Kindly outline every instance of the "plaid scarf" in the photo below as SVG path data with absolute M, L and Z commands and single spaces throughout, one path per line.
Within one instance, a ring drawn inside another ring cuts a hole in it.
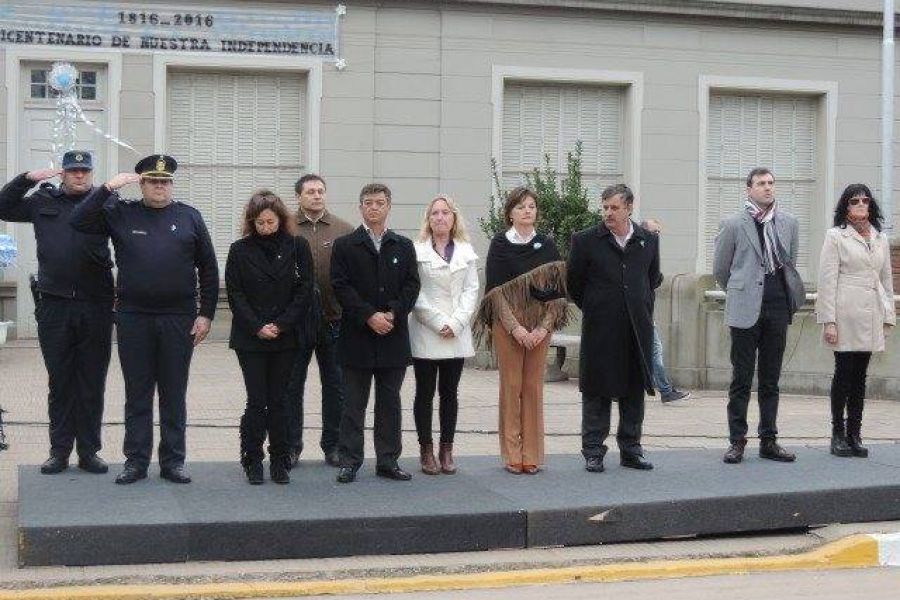
M 775 201 L 766 207 L 760 207 L 749 199 L 747 199 L 744 205 L 746 210 L 755 221 L 763 225 L 763 235 L 764 243 L 763 254 L 766 273 L 771 274 L 782 267 L 783 264 L 779 252 L 779 247 L 776 230 L 773 221 L 775 213 Z

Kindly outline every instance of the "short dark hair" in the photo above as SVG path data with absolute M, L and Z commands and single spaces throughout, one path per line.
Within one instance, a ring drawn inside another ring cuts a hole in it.
M 293 235 L 295 231 L 295 226 L 294 219 L 290 218 L 286 207 L 281 199 L 274 192 L 264 189 L 256 192 L 252 195 L 244 210 L 244 215 L 241 232 L 243 236 L 253 235 L 256 231 L 254 221 L 264 210 L 268 209 L 273 211 L 279 219 L 279 229 Z
M 376 182 L 367 184 L 361 189 L 359 196 L 360 205 L 366 196 L 375 195 L 383 193 L 388 202 L 391 202 L 391 189 L 385 184 Z
M 847 225 L 849 208 L 849 200 L 855 196 L 862 194 L 869 198 L 869 212 L 868 219 L 872 226 L 878 231 L 882 231 L 883 221 L 883 217 L 879 206 L 871 192 L 870 188 L 864 184 L 860 183 L 855 183 L 847 186 L 842 193 L 835 208 L 834 215 L 833 226 L 840 227 Z
M 605 188 L 601 194 L 601 202 L 612 198 L 617 195 L 622 195 L 625 203 L 629 205 L 632 205 L 634 201 L 634 195 L 631 189 L 626 184 L 614 184 L 616 185 L 611 185 Z
M 517 205 L 523 202 L 526 198 L 531 197 L 537 206 L 537 195 L 532 189 L 526 186 L 519 186 L 508 192 L 503 209 L 504 220 L 507 226 L 512 226 L 511 212 Z
M 771 175 L 774 180 L 774 175 L 772 171 L 768 168 L 764 167 L 756 167 L 750 171 L 746 179 L 746 187 L 751 187 L 753 182 L 753 177 L 758 177 L 764 175 Z
M 321 182 L 323 186 L 327 189 L 327 185 L 325 181 L 322 177 L 317 174 L 310 173 L 303 176 L 296 182 L 295 187 L 295 192 L 297 195 L 301 194 L 304 185 L 308 182 L 313 181 L 317 181 Z

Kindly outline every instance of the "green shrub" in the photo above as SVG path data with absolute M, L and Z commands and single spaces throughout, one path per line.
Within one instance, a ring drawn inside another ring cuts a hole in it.
M 545 154 L 543 166 L 526 174 L 526 185 L 536 193 L 539 216 L 537 230 L 553 237 L 563 257 L 567 257 L 571 234 L 600 222 L 599 212 L 591 207 L 587 189 L 583 183 L 581 166 L 582 144 L 578 141 L 573 151 L 566 152 L 566 174 L 561 174 L 551 166 L 549 154 Z M 487 216 L 479 218 L 480 228 L 488 238 L 508 229 L 503 218 L 503 206 L 508 190 L 503 188 L 496 160 L 492 158 L 491 165 L 494 193 L 490 196 Z

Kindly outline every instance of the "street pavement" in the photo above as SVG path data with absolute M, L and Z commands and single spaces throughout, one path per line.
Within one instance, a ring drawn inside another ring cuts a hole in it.
M 808 549 L 822 540 L 815 534 L 783 535 L 590 547 L 410 557 L 362 557 L 300 561 L 263 561 L 251 563 L 198 563 L 183 565 L 156 565 L 136 571 L 133 567 L 115 567 L 16 569 L 17 466 L 38 465 L 47 457 L 46 375 L 36 342 L 24 339 L 0 347 L 0 403 L 7 411 L 9 450 L 0 453 L 0 581 L 20 586 L 39 581 L 176 581 L 242 577 L 252 573 L 259 577 L 369 576 L 387 573 L 432 571 L 448 568 L 460 570 L 495 568 L 498 563 L 511 568 L 535 565 L 562 565 L 586 561 L 624 560 L 639 557 L 752 555 Z M 188 468 L 191 461 L 232 461 L 238 470 L 238 425 L 244 402 L 243 381 L 233 352 L 222 342 L 206 342 L 195 353 L 188 393 Z M 643 440 L 650 461 L 655 451 L 673 448 L 719 448 L 724 451 L 727 444 L 726 395 L 721 391 L 696 391 L 689 401 L 663 405 L 655 398 L 648 398 Z M 460 408 L 456 446 L 461 470 L 465 468 L 465 455 L 498 455 L 497 430 L 497 372 L 466 368 L 460 386 Z M 546 452 L 550 453 L 578 453 L 580 446 L 580 398 L 575 380 L 545 385 Z M 786 446 L 827 445 L 830 433 L 828 398 L 787 395 L 782 397 L 779 418 L 780 439 Z M 107 383 L 102 456 L 111 463 L 122 463 L 123 413 L 123 381 L 115 350 Z M 900 401 L 868 401 L 862 431 L 867 442 L 900 442 Z M 312 360 L 307 386 L 305 449 L 303 460 L 322 460 L 318 444 L 321 410 L 317 370 Z M 403 387 L 404 452 L 400 463 L 419 477 L 426 477 L 416 470 L 418 450 L 412 415 L 414 383 L 410 369 Z M 841 532 L 897 530 L 892 524 L 843 528 Z M 750 422 L 754 428 L 759 412 L 751 401 Z M 367 453 L 372 454 L 371 430 L 366 441 Z
M 379 598 L 402 600 L 506 600 L 513 597 L 517 600 L 595 600 L 599 598 L 632 598 L 644 600 L 718 600 L 724 598 L 739 600 L 896 600 L 900 586 L 900 568 L 883 568 L 879 569 L 790 572 L 771 572 L 742 575 L 595 584 L 587 583 L 448 592 L 406 593 L 379 595 Z M 342 600 L 371 600 L 371 595 L 359 596 L 341 596 Z M 334 596 L 312 596 L 304 600 L 325 600 Z

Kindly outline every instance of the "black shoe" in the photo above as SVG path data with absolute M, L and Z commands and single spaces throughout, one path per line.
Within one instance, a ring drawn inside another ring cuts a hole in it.
M 93 474 L 103 474 L 108 472 L 109 468 L 106 462 L 95 454 L 91 454 L 84 457 L 79 457 L 78 466 L 80 469 Z
M 184 469 L 184 467 L 179 465 L 174 467 L 161 468 L 160 473 L 160 477 L 173 483 L 182 484 L 188 484 L 192 482 L 191 478 Z
M 355 481 L 357 472 L 357 470 L 351 467 L 341 467 L 337 476 L 336 481 L 339 483 L 349 483 Z
M 147 478 L 147 474 L 146 470 L 141 470 L 133 466 L 125 466 L 122 472 L 116 477 L 115 482 L 116 484 L 125 485 L 132 484 L 139 480 Z
M 68 458 L 55 455 L 52 455 L 41 465 L 40 470 L 42 474 L 56 474 L 68 469 Z
M 787 451 L 776 442 L 775 439 L 765 439 L 761 441 L 759 452 L 759 457 L 780 462 L 794 462 L 796 458 L 794 454 Z
M 742 439 L 737 441 L 732 442 L 729 448 L 726 452 L 723 458 L 723 461 L 728 464 L 737 464 L 742 462 L 745 448 L 746 446 L 746 439 Z
M 830 453 L 835 456 L 842 457 L 849 457 L 854 455 L 851 448 L 848 444 L 846 437 L 842 434 L 838 433 L 834 433 L 831 438 Z
M 398 466 L 391 467 L 376 467 L 376 476 L 382 477 L 400 481 L 408 481 L 412 478 L 411 474 L 405 471 Z
M 867 448 L 862 444 L 860 436 L 857 434 L 847 436 L 847 442 L 853 456 L 863 458 L 868 457 L 869 452 Z
M 340 467 L 340 452 L 335 448 L 329 450 L 325 452 L 325 461 L 329 466 L 336 467 Z
M 280 457 L 275 458 L 270 458 L 270 476 L 273 482 L 279 484 L 286 484 L 290 483 L 290 477 L 287 466 L 288 459 Z
M 603 457 L 595 456 L 588 456 L 585 461 L 585 468 L 588 472 L 598 473 L 604 472 Z
M 251 485 L 260 485 L 264 483 L 264 469 L 261 461 L 255 460 L 243 466 L 248 480 Z
M 622 454 L 620 457 L 620 463 L 623 467 L 641 470 L 653 470 L 653 465 L 642 456 L 635 454 Z
M 300 449 L 292 449 L 289 451 L 286 468 L 291 471 L 298 464 L 300 457 L 301 453 Z

